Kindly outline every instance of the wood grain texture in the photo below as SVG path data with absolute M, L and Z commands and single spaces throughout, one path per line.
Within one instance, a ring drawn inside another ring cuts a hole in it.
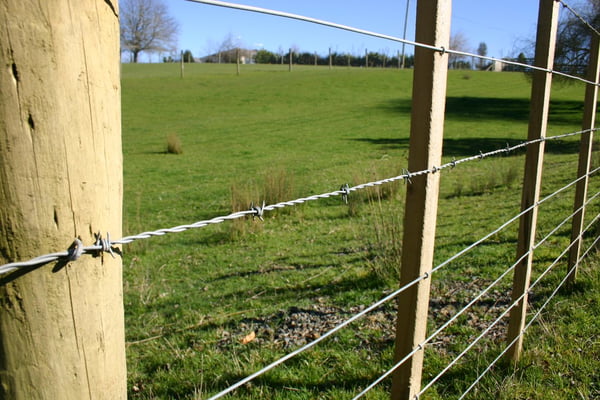
M 113 237 L 121 237 L 122 201 L 122 161 L 120 128 L 119 33 L 117 1 L 104 0 L 0 0 L 0 51 L 2 63 L 0 74 L 0 240 L 0 263 L 26 259 L 42 254 L 65 250 L 78 235 L 86 245 L 93 244 L 95 231 L 110 232 Z M 0 399 L 117 399 L 126 397 L 126 382 L 121 265 L 120 258 L 84 256 L 78 261 L 64 265 L 50 264 L 0 284 Z

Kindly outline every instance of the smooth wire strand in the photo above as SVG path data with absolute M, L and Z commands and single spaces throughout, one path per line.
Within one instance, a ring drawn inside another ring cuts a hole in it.
M 444 330 L 484 296 L 488 292 L 508 275 L 520 263 L 530 254 L 544 243 L 576 214 L 586 207 L 590 203 L 600 195 L 600 192 L 598 192 L 593 196 L 583 205 L 566 218 L 528 251 L 520 257 L 494 281 L 490 284 L 466 305 L 451 318 L 411 351 L 409 354 L 399 361 L 352 399 L 356 400 L 362 397 L 380 383 L 392 374 L 392 373 L 417 352 L 434 339 Z
M 573 8 L 563 0 L 557 0 L 566 8 L 577 18 L 585 25 L 595 34 L 599 36 L 600 36 L 600 32 L 593 26 L 580 14 Z
M 417 278 L 373 304 L 367 308 L 345 321 L 311 342 L 275 361 L 258 371 L 252 374 L 211 397 L 207 400 L 213 400 L 221 398 L 239 387 L 249 382 L 274 368 L 293 357 L 309 349 L 345 327 L 368 313 L 374 310 L 393 299 L 406 290 L 421 281 L 427 278 L 429 274 L 423 274 Z
M 506 154 L 527 146 L 545 141 L 555 140 L 600 130 L 600 128 L 594 128 L 526 141 L 516 145 L 504 148 L 457 160 L 444 164 L 439 167 L 433 166 L 429 169 L 416 172 L 407 171 L 401 175 L 372 182 L 365 183 L 331 192 L 301 198 L 261 207 L 254 207 L 250 210 L 236 212 L 228 215 L 200 221 L 191 224 L 145 232 L 105 243 L 106 246 L 98 244 L 81 248 L 81 254 L 97 254 L 113 245 L 128 244 L 134 241 L 174 233 L 184 232 L 190 229 L 202 228 L 214 224 L 218 224 L 228 220 L 232 220 L 248 216 L 257 216 L 261 219 L 263 212 L 300 204 L 311 201 L 337 196 L 346 196 L 350 193 L 359 190 L 392 182 L 404 180 L 410 182 L 411 177 L 434 173 L 448 168 L 452 168 L 463 163 L 482 159 L 501 154 Z M 37 257 L 27 261 L 10 263 L 0 266 L 0 275 L 13 272 L 19 269 L 33 267 L 62 259 L 70 256 L 70 252 L 58 252 Z
M 575 270 L 578 264 L 586 257 L 588 253 L 600 240 L 600 236 L 599 235 L 583 254 L 578 258 L 577 263 L 573 266 L 565 277 L 558 286 L 539 309 L 532 317 L 530 321 L 526 325 L 520 334 L 508 344 L 505 348 L 488 366 L 465 391 L 458 400 L 462 400 L 481 380 L 512 346 L 523 336 L 525 332 L 539 316 L 543 310 L 554 296 L 555 296 L 560 288 L 564 285 Z M 591 223 L 586 230 L 591 227 Z
M 396 297 L 401 293 L 419 282 L 430 277 L 432 273 L 437 271 L 457 258 L 463 255 L 490 237 L 499 232 L 523 215 L 564 191 L 586 177 L 600 170 L 600 166 L 594 170 L 559 189 L 520 213 L 498 228 L 473 244 L 431 270 L 423 274 L 394 292 L 327 332 L 315 340 L 279 359 L 258 371 L 213 396 L 208 400 L 214 400 L 220 398 L 261 375 L 267 372 L 291 358 L 311 348 L 323 340 L 332 335 L 351 323 Z M 409 358 L 417 352 L 420 348 L 416 348 L 401 361 L 403 363 Z
M 429 388 L 454 365 L 478 342 L 513 308 L 549 273 L 569 250 L 573 247 L 577 240 L 583 237 L 583 232 L 578 235 L 577 239 L 571 242 L 564 250 L 529 287 L 527 291 L 526 291 L 517 299 L 485 330 L 451 362 L 435 377 L 425 386 L 421 390 L 417 396 L 420 396 Z M 600 216 L 598 213 L 592 222 L 593 225 Z M 558 228 L 568 221 L 568 219 L 559 224 Z M 575 211 L 569 218 L 569 219 L 577 213 Z
M 473 53 L 460 51 L 426 44 L 405 39 L 349 26 L 306 16 L 264 8 L 216 0 L 186 0 L 192 2 L 257 13 L 291 19 L 315 24 L 382 39 L 406 44 L 439 52 L 481 59 L 496 62 L 500 62 L 509 65 L 517 66 L 562 76 L 571 79 L 577 80 L 591 85 L 600 86 L 600 84 L 585 79 L 577 76 L 571 75 L 558 71 L 518 62 L 514 61 L 485 56 Z

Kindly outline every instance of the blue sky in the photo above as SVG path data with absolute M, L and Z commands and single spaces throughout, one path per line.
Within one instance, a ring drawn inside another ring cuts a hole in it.
M 330 47 L 335 51 L 342 53 L 363 54 L 365 49 L 395 55 L 401 48 L 402 44 L 291 20 L 180 0 L 166 0 L 172 16 L 180 23 L 179 48 L 191 50 L 195 56 L 201 56 L 215 52 L 219 45 L 229 35 L 238 39 L 245 48 L 263 48 L 275 52 L 295 46 L 302 51 L 315 52 L 325 55 Z M 487 44 L 489 56 L 498 57 L 511 56 L 522 47 L 521 38 L 534 38 L 539 2 L 536 0 L 453 0 L 452 33 L 461 32 L 468 40 L 469 50 L 475 52 L 480 41 Z M 237 3 L 303 15 L 402 38 L 407 0 L 241 0 Z M 417 0 L 409 0 L 410 8 L 407 29 L 407 39 L 414 39 L 416 6 Z M 407 45 L 406 54 L 413 54 L 413 48 Z

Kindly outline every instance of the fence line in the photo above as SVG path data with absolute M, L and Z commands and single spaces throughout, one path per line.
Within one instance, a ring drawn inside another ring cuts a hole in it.
M 451 318 L 442 325 L 422 342 L 410 353 L 382 375 L 351 400 L 359 399 L 389 376 L 410 357 L 420 350 L 459 317 L 474 304 L 482 298 L 486 293 L 503 279 L 527 256 L 548 240 L 552 235 L 572 218 L 579 210 L 576 210 L 566 218 L 556 227 L 542 239 L 532 247 L 528 253 L 523 255 L 517 260 L 494 281 L 490 284 Z M 582 209 L 594 199 L 600 195 L 600 191 L 591 198 L 580 208 Z M 492 233 L 494 234 L 498 232 L 498 229 Z M 486 234 L 486 238 L 492 236 Z M 516 220 L 518 216 L 512 220 Z M 480 239 L 477 243 L 481 243 Z
M 322 335 L 318 338 L 281 358 L 264 367 L 260 370 L 239 381 L 211 397 L 207 400 L 214 400 L 218 399 L 271 370 L 284 362 L 309 349 L 358 319 L 393 299 L 403 292 L 421 281 L 430 277 L 432 273 L 436 272 L 486 240 L 490 237 L 496 234 L 518 219 L 523 215 L 571 187 L 586 177 L 584 176 L 573 181 L 547 196 L 509 220 L 498 228 L 438 265 L 430 271 L 427 272 L 388 295 Z M 392 368 L 385 377 L 390 374 L 424 346 L 433 337 L 430 337 L 414 349 Z M 548 239 L 552 234 L 548 234 L 539 244 L 521 257 L 523 258 Z M 599 167 L 588 173 L 591 175 L 600 171 Z M 599 192 L 590 199 L 586 204 L 597 197 L 600 193 Z M 512 269 L 522 260 L 519 260 L 510 268 Z M 436 337 L 440 332 L 435 332 Z M 561 225 L 567 222 L 568 218 Z M 567 217 L 571 218 L 574 214 Z
M 39 256 L 26 261 L 8 263 L 0 266 L 0 275 L 10 273 L 23 268 L 31 268 L 62 259 L 75 261 L 83 254 L 97 255 L 103 252 L 110 252 L 114 257 L 113 250 L 118 251 L 112 246 L 124 244 L 128 244 L 141 239 L 148 239 L 155 236 L 163 236 L 169 233 L 178 233 L 215 224 L 219 224 L 225 221 L 237 219 L 247 216 L 262 218 L 265 211 L 271 211 L 285 207 L 298 205 L 309 201 L 313 201 L 336 196 L 341 196 L 347 200 L 347 196 L 352 192 L 372 187 L 403 180 L 410 183 L 412 178 L 417 176 L 436 173 L 445 169 L 453 168 L 460 164 L 503 154 L 508 154 L 523 147 L 544 141 L 550 141 L 596 131 L 600 128 L 596 128 L 562 134 L 524 142 L 513 146 L 508 145 L 504 148 L 452 161 L 437 167 L 433 165 L 430 169 L 414 172 L 406 171 L 401 175 L 376 181 L 365 183 L 350 187 L 346 184 L 336 191 L 309 196 L 265 206 L 257 206 L 251 205 L 249 210 L 235 212 L 225 216 L 220 216 L 207 220 L 198 221 L 192 224 L 183 225 L 151 231 L 144 232 L 136 235 L 127 236 L 111 242 L 109 233 L 105 239 L 100 233 L 96 234 L 96 241 L 94 245 L 84 247 L 80 240 L 76 239 L 67 251 L 57 252 Z
M 569 279 L 575 270 L 575 266 L 585 258 L 590 250 L 594 248 L 596 244 L 600 241 L 600 237 L 599 235 L 583 254 L 578 258 L 577 263 L 570 269 L 568 273 L 549 297 L 526 325 L 520 335 L 511 341 L 505 348 L 476 379 L 465 391 L 458 400 L 462 400 L 487 373 L 504 355 L 525 332 L 533 323 L 541 313 L 541 312 L 547 305 L 551 299 L 555 296 L 558 291 Z M 588 228 L 592 225 L 590 224 Z
M 563 0 L 556 0 L 558 1 L 567 9 L 596 35 L 600 36 L 600 32 L 593 26 L 582 16 L 573 8 Z
M 187 0 L 187 1 L 221 7 L 263 14 L 302 21 L 346 31 L 401 43 L 432 50 L 434 51 L 467 57 L 471 57 L 494 62 L 500 62 L 509 65 L 550 73 L 596 86 L 600 86 L 600 84 L 580 77 L 555 70 L 522 63 L 515 61 L 496 58 L 497 57 L 484 56 L 474 53 L 434 46 L 389 35 L 379 33 L 323 20 L 296 14 L 290 13 L 264 8 L 216 0 Z
M 419 393 L 419 397 L 421 395 L 429 388 L 444 374 L 454 365 L 478 342 L 505 316 L 509 313 L 511 309 L 517 305 L 520 301 L 528 295 L 532 288 L 534 288 L 550 271 L 564 255 L 566 255 L 571 248 L 575 243 L 573 240 L 563 251 L 530 286 L 529 289 L 512 302 L 508 308 L 491 324 L 468 346 L 434 378 L 425 386 L 424 386 Z M 575 213 L 573 213 L 556 227 L 555 231 L 557 230 L 570 220 Z M 593 220 L 590 226 L 600 218 L 600 213 Z M 563 279 L 566 281 L 570 273 Z M 600 192 L 593 197 L 595 198 Z M 522 331 L 519 336 L 523 335 Z M 583 233 L 579 235 L 582 237 Z

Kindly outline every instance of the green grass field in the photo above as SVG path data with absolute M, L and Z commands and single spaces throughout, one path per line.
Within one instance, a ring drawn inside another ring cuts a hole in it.
M 405 185 L 401 183 L 350 195 L 348 206 L 337 197 L 267 214 L 264 221 L 250 218 L 138 242 L 124 248 L 125 307 L 130 399 L 201 399 L 212 395 L 322 333 L 313 329 L 357 312 L 397 288 L 397 261 L 399 257 Z M 412 70 L 295 67 L 291 74 L 282 66 L 243 66 L 241 76 L 236 75 L 235 65 L 186 65 L 184 80 L 177 64 L 158 65 L 122 65 L 122 83 L 125 234 L 131 234 L 193 222 L 248 208 L 250 203 L 271 202 L 337 190 L 343 183 L 356 184 L 401 174 L 407 163 L 412 85 Z M 523 361 L 516 367 L 499 364 L 467 398 L 532 399 L 600 398 L 600 322 L 600 275 L 595 261 L 583 264 L 577 288 L 573 292 L 562 291 L 527 334 Z M 353 397 L 392 365 L 395 304 L 390 304 L 237 391 L 231 397 L 247 399 L 344 399 Z M 524 141 L 527 134 L 529 82 L 522 74 L 450 71 L 443 157 L 446 162 Z M 518 213 L 524 154 L 520 153 L 473 162 L 442 172 L 435 261 L 437 265 Z M 517 226 L 513 225 L 433 276 L 431 330 L 443 323 L 514 261 Z M 424 385 L 443 368 L 506 306 L 512 274 L 426 350 Z M 504 324 L 445 375 L 424 396 L 431 399 L 456 398 L 498 354 L 503 345 Z M 573 180 L 576 172 L 578 143 L 576 138 L 547 143 L 542 197 Z M 548 136 L 578 130 L 581 124 L 583 86 L 560 86 L 554 88 Z M 538 237 L 543 237 L 572 211 L 573 190 L 541 206 Z M 569 223 L 536 252 L 534 280 L 569 242 Z M 532 306 L 534 312 L 563 277 L 563 262 L 533 291 Z M 367 395 L 369 399 L 388 399 L 390 383 L 388 379 Z M 182 154 L 166 152 L 169 135 L 180 139 Z M 595 202 L 588 213 L 587 222 L 600 211 Z M 600 184 L 592 178 L 590 193 L 597 193 Z M 307 318 L 317 325 L 306 328 L 301 318 Z

